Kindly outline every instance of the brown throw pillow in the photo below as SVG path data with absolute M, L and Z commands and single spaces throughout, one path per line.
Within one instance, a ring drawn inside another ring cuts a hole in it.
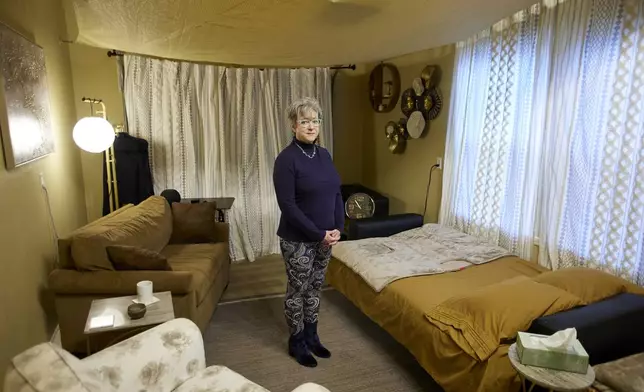
M 211 243 L 217 242 L 215 240 L 216 221 L 215 219 L 216 211 L 216 203 L 212 202 L 206 202 L 202 203 L 172 203 L 173 225 L 173 231 L 170 239 L 170 243 L 177 244 Z
M 157 252 L 150 250 L 133 246 L 116 245 L 106 247 L 107 252 L 111 262 L 116 270 L 162 270 L 171 271 L 172 269 L 166 257 Z

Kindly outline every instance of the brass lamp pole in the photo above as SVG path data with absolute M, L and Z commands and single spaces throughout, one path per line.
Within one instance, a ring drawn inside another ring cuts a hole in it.
M 107 180 L 109 203 L 110 212 L 112 212 L 119 208 L 118 187 L 116 172 L 116 162 L 113 142 L 105 152 L 105 157 Z M 102 100 L 98 99 L 88 98 L 83 97 L 82 102 L 90 104 L 91 110 L 93 110 L 93 105 L 97 104 L 101 105 L 101 110 L 98 110 L 94 113 L 101 115 L 103 119 L 107 121 L 106 107 Z

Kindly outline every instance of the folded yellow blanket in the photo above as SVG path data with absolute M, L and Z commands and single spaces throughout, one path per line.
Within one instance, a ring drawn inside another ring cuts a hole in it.
M 604 272 L 588 268 L 577 267 L 543 273 L 533 278 L 521 276 L 475 290 L 464 295 L 449 298 L 425 313 L 426 318 L 447 335 L 470 356 L 479 361 L 485 361 L 502 345 L 516 338 L 518 331 L 525 331 L 535 319 L 583 305 L 593 303 L 623 292 L 644 294 L 644 289 L 623 279 Z
M 425 314 L 428 320 L 445 333 L 470 356 L 479 361 L 486 361 L 502 343 L 516 338 L 517 332 L 526 330 L 536 318 L 573 308 L 585 304 L 582 299 L 557 287 L 535 281 L 527 277 L 522 276 L 476 290 L 465 295 L 451 298 L 443 302 Z

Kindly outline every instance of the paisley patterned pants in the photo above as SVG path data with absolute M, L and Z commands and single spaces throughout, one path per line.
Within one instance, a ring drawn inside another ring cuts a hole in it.
M 281 252 L 285 261 L 288 281 L 285 303 L 285 315 L 291 334 L 296 334 L 304 330 L 304 322 L 309 323 L 317 322 L 320 303 L 320 291 L 325 279 L 325 275 L 331 255 L 331 247 L 323 242 L 296 242 L 280 239 Z

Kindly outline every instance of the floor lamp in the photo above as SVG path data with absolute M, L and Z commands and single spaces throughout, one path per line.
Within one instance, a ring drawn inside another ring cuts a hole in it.
M 118 207 L 118 187 L 116 175 L 116 166 L 114 150 L 115 131 L 111 124 L 107 121 L 106 107 L 102 100 L 83 97 L 81 101 L 90 105 L 91 116 L 80 119 L 73 128 L 73 139 L 77 146 L 85 151 L 92 153 L 105 153 L 105 158 L 110 212 L 115 211 Z M 101 105 L 101 110 L 94 111 L 94 104 Z M 102 117 L 94 116 L 95 113 Z

